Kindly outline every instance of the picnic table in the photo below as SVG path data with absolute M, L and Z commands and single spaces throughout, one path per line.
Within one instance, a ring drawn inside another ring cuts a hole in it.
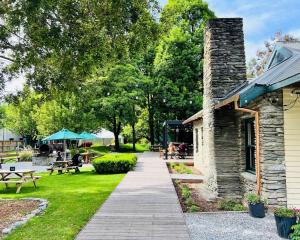
M 79 167 L 77 166 L 72 166 L 72 161 L 54 161 L 52 164 L 52 166 L 46 170 L 50 171 L 50 174 L 51 176 L 54 171 L 58 171 L 58 174 L 61 174 L 65 172 L 69 172 L 71 170 L 75 170 L 75 172 L 79 172 Z
M 6 185 L 6 188 L 8 188 L 8 184 L 13 183 L 15 183 L 17 187 L 16 193 L 19 193 L 22 187 L 22 184 L 32 181 L 34 185 L 35 189 L 36 187 L 36 181 L 40 178 L 42 177 L 38 176 L 34 176 L 35 170 L 16 170 L 12 171 L 8 170 L 0 170 L 0 183 L 2 183 Z

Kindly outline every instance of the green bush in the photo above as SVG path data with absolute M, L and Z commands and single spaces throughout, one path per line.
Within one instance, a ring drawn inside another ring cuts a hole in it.
M 282 217 L 286 217 L 290 218 L 295 217 L 297 216 L 297 212 L 293 209 L 288 208 L 284 207 L 277 207 L 279 208 L 275 208 L 274 213 L 275 216 Z
M 24 150 L 23 152 L 22 150 L 19 154 L 20 161 L 32 161 L 33 153 L 31 150 Z
M 219 206 L 217 207 L 221 210 L 228 211 L 245 211 L 246 209 L 247 208 L 243 206 L 239 201 L 233 200 L 228 200 L 224 199 L 219 202 Z
M 246 199 L 249 204 L 254 204 L 252 205 L 260 203 L 265 203 L 265 202 L 264 198 L 263 200 L 261 196 L 254 193 L 250 193 L 246 194 Z
M 137 157 L 133 154 L 108 154 L 101 157 L 97 158 L 93 161 L 93 165 L 97 173 L 101 174 L 106 173 L 126 173 L 131 170 L 135 167 L 137 161 Z
M 297 224 L 292 226 L 292 230 L 295 231 L 290 235 L 290 239 L 293 240 L 300 240 L 300 223 Z

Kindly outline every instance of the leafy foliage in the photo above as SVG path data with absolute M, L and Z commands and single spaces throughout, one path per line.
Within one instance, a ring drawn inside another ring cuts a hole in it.
M 249 204 L 254 204 L 252 205 L 260 203 L 265 203 L 265 200 L 259 195 L 253 193 L 250 193 L 246 194 L 246 199 Z
M 297 224 L 293 226 L 292 227 L 293 233 L 291 233 L 290 238 L 292 240 L 300 240 L 300 223 Z
M 241 202 L 234 200 L 229 200 L 225 199 L 218 202 L 220 211 L 221 210 L 228 211 L 245 211 L 247 208 L 242 205 Z
M 296 209 L 292 209 L 284 207 L 277 207 L 279 208 L 275 208 L 274 213 L 275 216 L 282 217 L 290 217 L 288 218 L 296 217 L 297 215 L 297 211 L 294 210 Z
M 4 53 L 2 57 L 8 58 L 12 61 L 5 69 L 5 74 L 11 77 L 22 72 L 26 73 L 27 83 L 39 90 L 47 91 L 54 88 L 66 91 L 75 90 L 94 72 L 95 67 L 107 68 L 113 64 L 133 58 L 146 49 L 149 41 L 156 38 L 157 32 L 157 23 L 154 18 L 159 6 L 155 0 L 143 0 L 121 1 L 105 0 L 101 1 L 95 0 L 88 1 L 82 0 L 71 1 L 67 0 L 46 0 L 44 1 L 2 1 L 0 5 L 1 22 L 0 27 L 0 50 Z
M 98 158 L 93 161 L 93 165 L 97 173 L 101 174 L 106 173 L 125 173 L 131 170 L 135 167 L 137 161 L 137 157 L 133 154 L 107 154 L 102 157 Z

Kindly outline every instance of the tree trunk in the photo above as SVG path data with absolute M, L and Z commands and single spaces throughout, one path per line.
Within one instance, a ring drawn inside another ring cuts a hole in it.
M 118 133 L 114 133 L 115 141 L 115 150 L 118 151 L 120 150 L 119 135 Z
M 151 106 L 151 102 L 150 95 L 148 95 L 148 110 L 149 116 L 148 120 L 149 128 L 149 134 L 151 146 L 152 145 L 156 144 L 155 143 L 154 124 L 154 110 L 152 104 Z
M 136 138 L 135 127 L 135 123 L 133 123 L 132 126 L 132 132 L 133 146 L 133 150 L 135 153 L 136 149 Z
M 117 121 L 116 116 L 114 116 L 113 121 L 113 130 L 115 141 L 115 151 L 119 151 L 120 149 L 119 137 L 120 129 L 120 121 L 117 125 Z

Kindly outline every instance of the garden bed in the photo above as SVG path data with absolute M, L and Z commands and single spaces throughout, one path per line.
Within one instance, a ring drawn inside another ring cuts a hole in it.
M 31 200 L 0 200 L 0 238 L 3 236 L 2 233 L 3 230 L 8 227 L 14 223 L 19 221 L 23 219 L 22 218 L 31 213 L 31 212 L 39 207 L 40 203 L 39 201 Z
M 202 183 L 183 183 L 177 180 L 173 182 L 182 208 L 183 212 L 208 212 L 231 211 L 246 211 L 247 209 L 242 204 L 239 200 L 215 199 L 210 200 L 205 194 L 201 194 L 201 190 Z
M 187 165 L 183 163 L 168 163 L 167 165 L 168 167 L 169 173 L 174 174 L 194 174 L 199 175 L 202 173 L 193 166 Z

